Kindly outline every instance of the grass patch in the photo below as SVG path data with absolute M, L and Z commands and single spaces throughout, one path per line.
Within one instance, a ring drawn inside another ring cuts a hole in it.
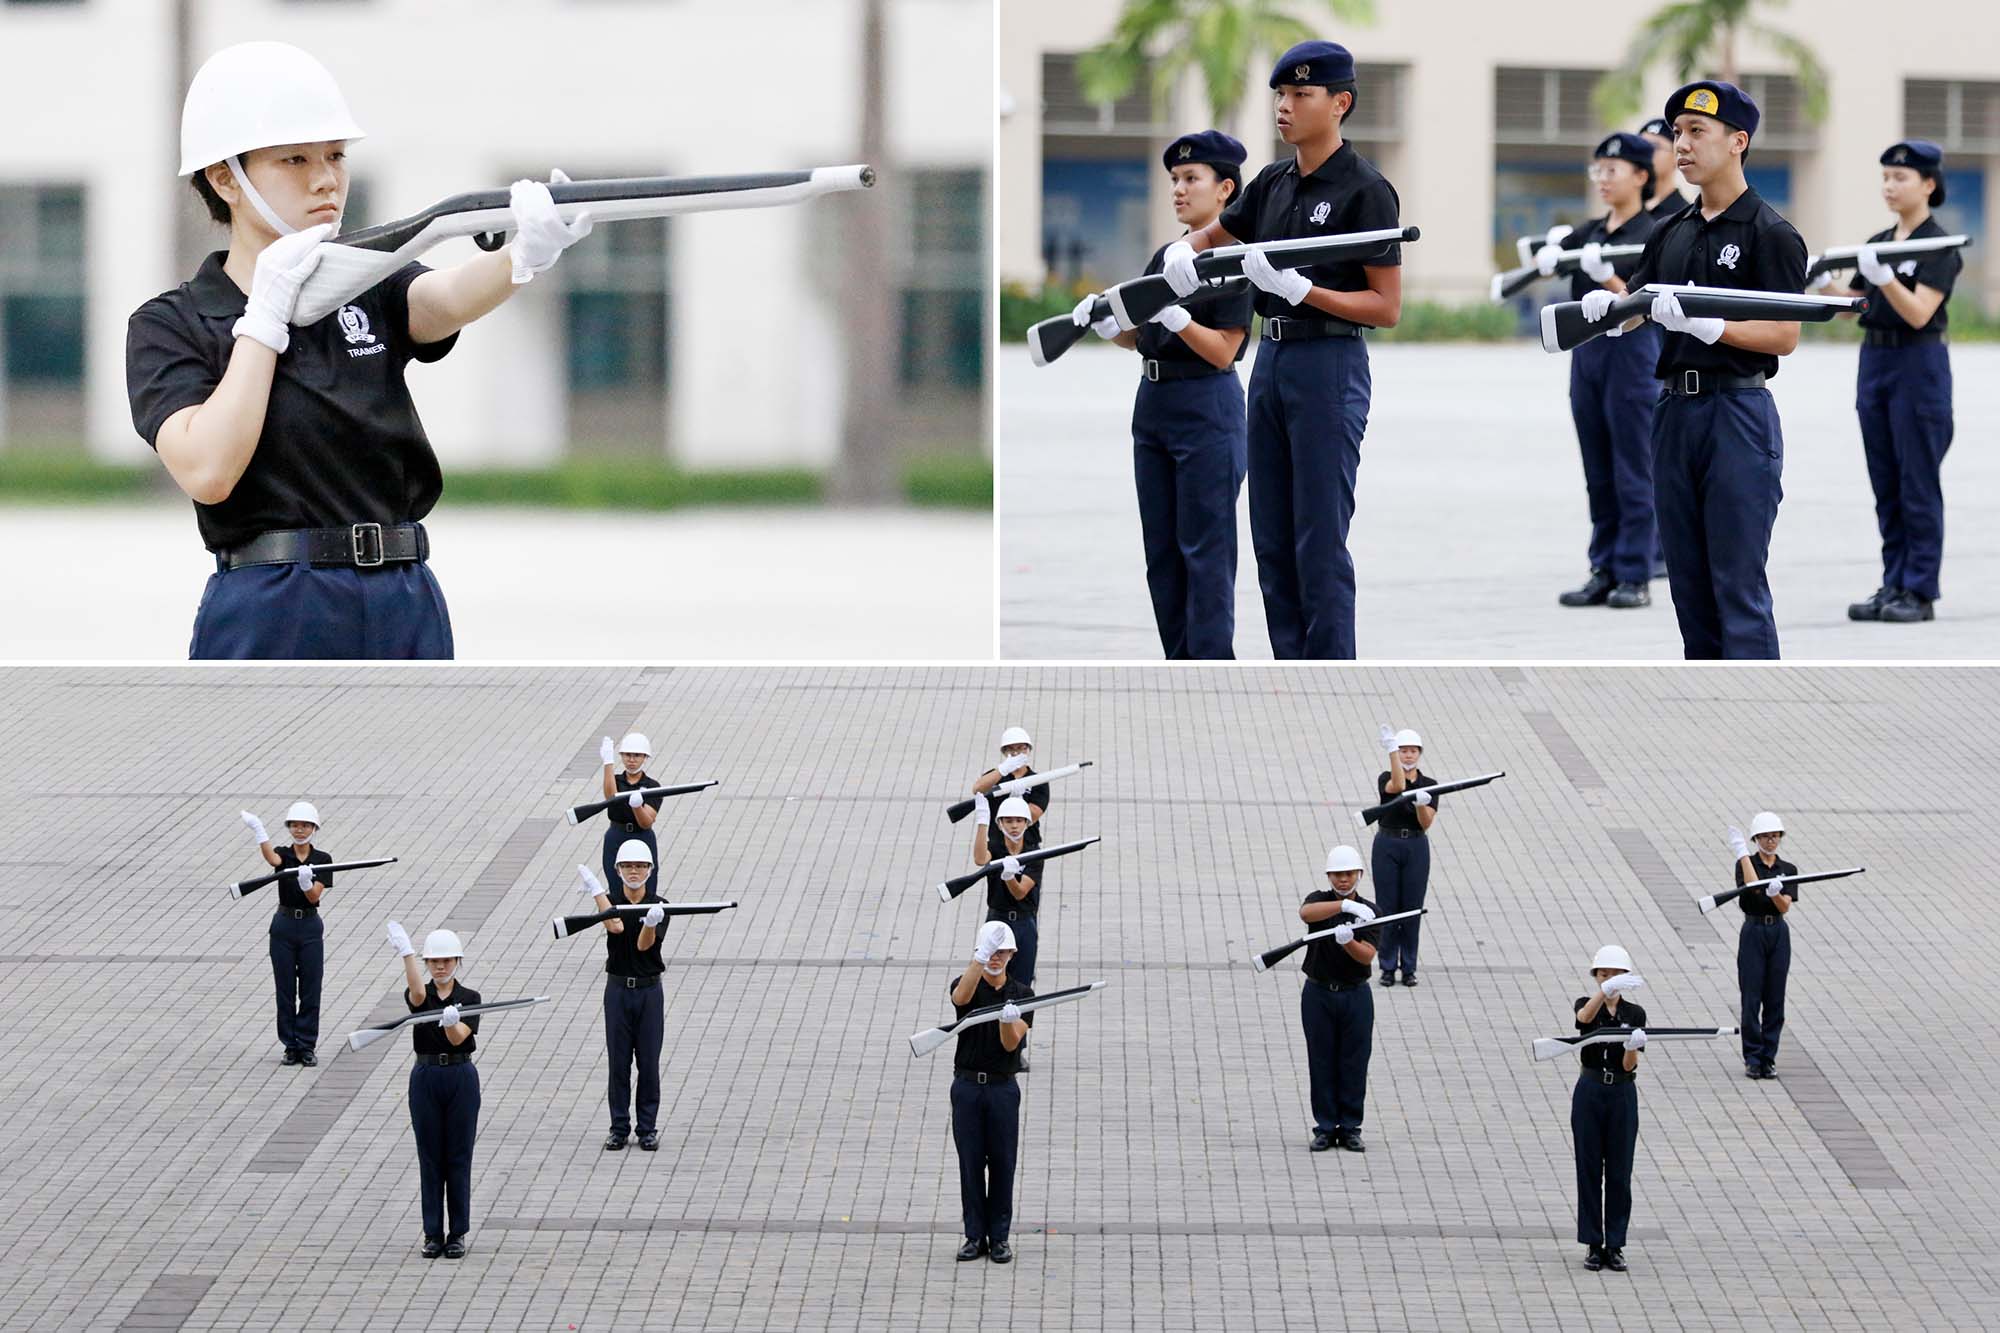
M 1025 342 L 1027 329 L 1044 319 L 1070 314 L 1085 292 L 1084 288 L 1059 284 L 1032 291 L 1019 282 L 1006 282 L 1001 285 L 999 301 L 1000 335 L 1003 342 Z
M 809 469 L 685 470 L 659 460 L 602 461 L 570 459 L 545 468 L 447 468 L 442 504 L 516 505 L 584 509 L 664 510 L 701 505 L 811 504 L 823 498 L 823 478 Z
M 1428 301 L 1405 301 L 1402 305 L 1399 323 L 1392 329 L 1370 331 L 1370 341 L 1400 342 L 1452 341 L 1503 342 L 1520 337 L 1518 317 L 1512 306 L 1485 302 L 1457 305 Z
M 43 446 L 33 448 L 0 450 L 0 498 L 15 500 L 90 502 L 129 500 L 159 493 L 165 480 L 163 470 L 153 463 L 113 464 L 93 459 L 79 447 L 69 450 Z
M 993 470 L 990 460 L 978 453 L 920 456 L 905 464 L 902 473 L 902 492 L 910 503 L 923 507 L 981 509 L 990 511 L 993 497 Z

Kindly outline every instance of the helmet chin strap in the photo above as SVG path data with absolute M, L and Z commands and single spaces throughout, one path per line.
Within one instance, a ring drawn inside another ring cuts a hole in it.
M 297 229 L 284 222 L 268 204 L 251 182 L 238 155 L 231 155 L 226 160 L 241 190 L 259 216 L 280 236 L 296 234 Z

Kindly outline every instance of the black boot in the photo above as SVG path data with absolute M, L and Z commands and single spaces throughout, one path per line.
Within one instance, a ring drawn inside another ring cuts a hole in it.
M 1900 590 L 1882 603 L 1878 618 L 1885 623 L 1914 623 L 1934 620 L 1933 603 L 1907 590 Z
M 1847 616 L 1851 621 L 1876 621 L 1882 618 L 1881 614 L 1884 604 L 1895 595 L 1895 590 L 1886 587 L 1879 587 L 1868 599 L 1848 605 Z
M 1591 570 L 1585 582 L 1577 588 L 1561 593 L 1558 599 L 1561 605 L 1571 607 L 1587 607 L 1604 603 L 1617 585 L 1608 572 L 1600 568 Z
M 1615 609 L 1625 609 L 1649 606 L 1652 601 L 1648 584 L 1644 582 L 1619 583 L 1606 599 L 1606 605 Z
M 1604 1266 L 1615 1272 L 1627 1272 L 1628 1266 L 1622 1255 L 1622 1248 L 1613 1248 L 1607 1247 L 1604 1252 L 1603 1262 Z
M 1604 1250 L 1599 1245 L 1591 1245 L 1584 1261 L 1584 1267 L 1591 1272 L 1599 1271 L 1603 1268 L 1605 1260 Z

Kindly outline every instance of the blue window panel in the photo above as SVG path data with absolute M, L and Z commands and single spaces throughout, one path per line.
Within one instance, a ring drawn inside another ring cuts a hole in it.
M 1065 284 L 1086 283 L 1096 288 L 1139 275 L 1155 248 L 1148 241 L 1153 232 L 1148 215 L 1151 172 L 1156 169 L 1149 160 L 1128 161 L 1045 159 L 1043 167 L 1043 257 L 1052 281 Z

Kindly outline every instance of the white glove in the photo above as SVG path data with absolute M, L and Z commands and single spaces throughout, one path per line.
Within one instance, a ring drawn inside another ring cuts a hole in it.
M 1015 775 L 1028 768 L 1032 756 L 1032 752 L 1015 756 L 1001 755 L 997 768 L 1004 779 Z
M 658 928 L 666 918 L 662 906 L 655 905 L 642 915 L 642 923 L 644 927 Z
M 1581 311 L 1586 321 L 1592 323 L 1599 322 L 1604 319 L 1610 307 L 1617 299 L 1616 294 L 1602 288 L 1585 293 L 1581 303 Z
M 1856 257 L 1856 265 L 1864 280 L 1877 287 L 1886 287 L 1896 281 L 1892 266 L 1877 255 L 1874 245 L 1866 244 L 1859 248 Z
M 579 873 L 578 895 L 592 898 L 606 894 L 605 887 L 594 872 L 587 866 L 579 864 L 577 868 Z
M 1688 316 L 1683 311 L 1676 295 L 1671 292 L 1661 292 L 1655 298 L 1650 312 L 1652 320 L 1666 330 L 1694 337 L 1706 344 L 1713 344 L 1721 337 L 1726 323 L 1722 318 Z
M 310 864 L 300 866 L 293 872 L 301 892 L 309 892 L 313 884 L 313 868 Z
M 1556 245 L 1573 233 L 1574 227 L 1569 224 L 1557 224 L 1549 229 L 1544 238 L 1546 245 Z
M 1613 265 L 1608 261 L 1603 259 L 1601 253 L 1602 247 L 1600 243 L 1593 242 L 1583 245 L 1579 259 L 1579 267 L 1592 280 L 1601 283 L 1609 281 L 1616 274 Z
M 601 739 L 600 750 L 600 758 L 603 765 L 610 766 L 617 762 L 617 752 L 613 741 L 608 735 Z
M 1414 795 L 1412 799 L 1413 805 L 1420 807 L 1429 807 L 1432 803 L 1429 793 L 1420 789 Z
M 1545 244 L 1535 251 L 1535 267 L 1542 277 L 1551 277 L 1556 273 L 1561 253 L 1560 247 L 1553 244 Z
M 240 817 L 259 845 L 269 841 L 265 827 L 259 817 L 247 811 L 241 811 Z
M 397 922 L 392 920 L 387 923 L 387 940 L 401 957 L 410 957 L 415 951 L 407 931 Z
M 1179 333 L 1192 322 L 1192 317 L 1186 309 L 1177 305 L 1171 305 L 1162 309 L 1150 322 L 1158 323 L 1170 333 Z
M 1022 1021 L 1023 1016 L 1022 1011 L 1017 1003 L 1010 1001 L 1002 1006 L 999 1016 L 999 1021 L 1009 1023 L 1017 1023 Z
M 1252 250 L 1245 254 L 1242 264 L 1243 274 L 1259 289 L 1279 297 L 1295 307 L 1304 300 L 1314 286 L 1310 279 L 1301 271 L 1276 268 L 1262 251 Z
M 1634 973 L 1622 973 L 1604 981 L 1600 989 L 1607 998 L 1640 988 L 1645 984 L 1643 978 Z
M 1642 1050 L 1646 1044 L 1646 1035 L 1644 1029 L 1640 1028 L 1632 1031 L 1626 1038 L 1623 1044 L 1626 1050 L 1635 1051 Z
M 1078 327 L 1088 327 L 1094 323 L 1093 308 L 1098 297 L 1098 293 L 1087 293 L 1073 308 L 1071 314 L 1072 322 Z
M 982 936 L 976 944 L 973 956 L 974 960 L 984 969 L 990 964 L 993 952 L 982 932 Z
M 1785 893 L 1786 889 L 1782 877 L 1774 877 L 1772 882 L 1764 887 L 1763 891 L 1767 896 L 1775 897 Z
M 1731 849 L 1739 859 L 1748 857 L 1750 853 L 1747 840 L 1743 832 L 1738 828 L 1732 825 L 1727 828 L 1727 841 Z
M 1113 339 L 1123 331 L 1115 315 L 1107 315 L 1091 324 L 1091 331 L 1100 338 L 1108 341 Z
M 1357 899 L 1343 900 L 1341 905 L 1344 912 L 1357 918 L 1365 923 L 1374 920 L 1376 916 L 1375 909 Z
M 319 263 L 318 243 L 333 231 L 333 224 L 327 222 L 275 240 L 258 255 L 245 311 L 232 328 L 232 338 L 247 337 L 282 355 L 289 345 L 289 328 L 301 288 Z
M 990 824 L 992 808 L 985 793 L 973 793 L 973 799 L 975 803 L 975 822 L 978 827 L 985 827 Z
M 645 802 L 645 798 L 640 791 L 635 790 L 627 797 L 627 803 L 630 808 L 636 809 L 642 806 Z
M 537 181 L 519 180 L 510 187 L 511 221 L 516 234 L 511 246 L 513 284 L 526 284 L 536 275 L 551 268 L 564 250 L 589 235 L 594 225 L 587 211 L 578 213 L 572 222 L 563 222 L 547 186 Z M 570 180 L 561 170 L 553 170 L 548 183 L 566 183 Z
M 1393 752 L 1397 747 L 1395 741 L 1395 731 L 1386 723 L 1381 725 L 1378 732 L 1380 743 L 1385 750 Z
M 458 1025 L 462 1017 L 460 1007 L 456 1004 L 448 1004 L 440 1012 L 439 1020 L 441 1027 L 449 1027 Z
M 1823 271 L 1811 279 L 1806 290 L 1808 294 L 1825 293 L 1829 292 L 1838 285 L 1839 279 L 1833 271 Z
M 1195 266 L 1195 252 L 1189 243 L 1183 240 L 1170 244 L 1163 254 L 1163 275 L 1176 296 L 1184 298 L 1193 294 L 1202 283 Z
M 1355 936 L 1355 932 L 1352 926 L 1342 923 L 1334 928 L 1333 937 L 1337 944 L 1344 946 L 1352 942 Z
M 1004 856 L 999 863 L 999 873 L 1003 879 L 1019 879 L 1024 871 L 1021 861 L 1016 856 Z

